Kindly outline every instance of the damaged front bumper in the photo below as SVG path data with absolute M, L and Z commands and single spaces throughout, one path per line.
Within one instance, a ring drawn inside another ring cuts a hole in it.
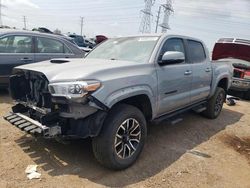
M 65 118 L 60 116 L 59 113 L 55 113 L 51 112 L 46 114 L 41 115 L 36 118 L 32 117 L 28 112 L 20 113 L 22 112 L 15 112 L 15 111 L 3 117 L 4 119 L 19 129 L 36 137 L 53 138 L 58 137 L 68 139 L 76 139 L 81 138 L 94 137 L 98 135 L 101 129 L 107 114 L 107 112 L 99 110 L 96 112 L 84 118 L 75 119 L 73 118 Z
M 56 125 L 57 126 L 46 127 L 48 126 L 43 125 L 37 121 L 36 121 L 32 119 L 27 116 L 20 113 L 11 113 L 5 116 L 4 115 L 4 119 L 13 125 L 26 132 L 35 136 L 41 136 L 47 138 L 56 137 L 54 136 L 61 135 L 61 127 Z
M 65 97 L 56 96 L 52 96 L 48 89 L 49 82 L 45 75 L 41 73 L 32 71 L 25 71 L 21 70 L 10 77 L 10 91 L 12 98 L 16 101 L 16 105 L 12 107 L 12 112 L 8 115 L 4 117 L 6 120 L 20 129 L 36 136 L 41 136 L 47 138 L 59 137 L 70 138 L 80 138 L 93 137 L 98 135 L 102 126 L 108 110 L 106 106 L 97 99 L 91 96 L 91 92 L 82 97 L 73 99 L 69 99 Z

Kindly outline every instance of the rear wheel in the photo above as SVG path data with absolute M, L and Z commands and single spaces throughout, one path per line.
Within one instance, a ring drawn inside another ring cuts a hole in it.
M 96 158 L 100 163 L 106 167 L 117 170 L 126 168 L 133 164 L 136 160 L 141 152 L 145 141 L 147 132 L 146 123 L 144 116 L 140 110 L 133 106 L 128 105 L 124 104 L 119 104 L 111 110 L 108 116 L 105 121 L 101 132 L 99 136 L 93 138 L 92 145 L 94 154 Z
M 214 119 L 218 117 L 223 107 L 223 105 L 225 101 L 226 93 L 225 95 L 225 90 L 223 88 L 217 87 L 217 88 L 214 95 L 210 98 L 207 105 L 207 109 L 203 112 L 203 115 L 207 117 L 207 118 Z

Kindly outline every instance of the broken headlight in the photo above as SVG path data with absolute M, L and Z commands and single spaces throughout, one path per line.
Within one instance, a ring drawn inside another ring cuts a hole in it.
M 92 80 L 90 81 L 83 81 L 67 82 L 55 83 L 49 84 L 49 90 L 52 96 L 62 96 L 70 99 L 73 98 L 80 98 L 86 95 L 87 93 L 95 91 L 99 88 L 100 88 L 101 84 L 99 81 Z

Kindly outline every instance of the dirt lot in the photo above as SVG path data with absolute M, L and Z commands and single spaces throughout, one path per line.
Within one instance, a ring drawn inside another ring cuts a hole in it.
M 64 145 L 56 142 L 40 139 L 37 140 L 23 133 L 0 118 L 0 188 L 8 187 L 12 188 L 17 187 L 99 187 L 107 186 L 110 187 L 121 187 L 125 186 L 132 187 L 229 187 L 237 188 L 242 187 L 246 188 L 250 186 L 250 102 L 245 102 L 241 101 L 235 106 L 230 107 L 225 105 L 221 116 L 215 120 L 208 120 L 194 113 L 185 114 L 183 121 L 175 125 L 164 123 L 150 127 L 147 142 L 141 156 L 134 166 L 124 171 L 113 171 L 105 169 L 96 162 L 91 151 L 90 140 L 76 141 Z M 39 165 L 38 170 L 42 175 L 40 180 L 28 180 L 24 172 L 26 168 L 30 164 L 35 164 Z M 11 102 L 7 93 L 2 91 L 0 94 L 0 116 L 2 116 L 10 110 Z

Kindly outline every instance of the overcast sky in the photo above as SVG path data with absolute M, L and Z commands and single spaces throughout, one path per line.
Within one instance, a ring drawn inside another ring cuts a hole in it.
M 25 15 L 27 19 L 27 26 L 29 30 L 35 27 L 46 27 L 52 30 L 59 29 L 64 33 L 71 32 L 80 33 L 80 16 L 84 16 L 84 26 L 83 28 L 84 34 L 90 37 L 100 34 L 104 34 L 108 36 L 122 36 L 135 34 L 139 32 L 139 27 L 142 15 L 140 10 L 144 8 L 144 0 L 71 0 L 69 1 L 61 0 L 2 0 L 2 3 L 6 6 L 2 11 L 4 15 L 3 20 L 4 25 L 14 26 L 18 28 L 23 28 L 23 16 Z M 170 25 L 171 29 L 168 33 L 187 35 L 200 38 L 206 42 L 211 50 L 215 41 L 219 38 L 224 37 L 237 37 L 250 39 L 250 0 L 173 0 L 174 13 L 170 18 Z M 164 0 L 156 0 L 153 8 L 152 27 L 152 33 L 155 29 L 156 13 L 160 4 L 164 3 Z

